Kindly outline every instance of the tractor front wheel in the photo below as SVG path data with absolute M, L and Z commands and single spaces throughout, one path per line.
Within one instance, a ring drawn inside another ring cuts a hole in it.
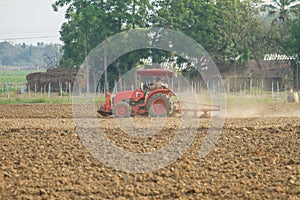
M 119 118 L 127 118 L 131 116 L 131 108 L 129 104 L 125 102 L 120 102 L 114 107 L 112 112 L 113 112 L 114 117 Z
M 156 93 L 158 94 L 155 94 L 151 97 L 150 98 L 147 104 L 147 108 L 150 117 L 166 117 L 169 113 L 171 109 L 171 103 L 167 95 L 160 93 Z

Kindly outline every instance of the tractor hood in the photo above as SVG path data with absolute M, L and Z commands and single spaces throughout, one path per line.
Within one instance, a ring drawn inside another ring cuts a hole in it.
M 113 102 L 115 104 L 122 101 L 127 101 L 127 102 L 131 100 L 139 100 L 139 99 L 144 97 L 143 91 L 139 89 L 135 90 L 133 90 L 121 91 L 116 93 L 113 98 L 114 99 Z

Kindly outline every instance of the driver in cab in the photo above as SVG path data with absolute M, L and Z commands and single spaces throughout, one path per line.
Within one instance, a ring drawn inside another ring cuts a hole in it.
M 164 89 L 168 88 L 167 84 L 163 83 L 160 79 L 161 78 L 157 78 L 156 82 L 149 86 L 147 88 L 151 91 L 158 89 Z

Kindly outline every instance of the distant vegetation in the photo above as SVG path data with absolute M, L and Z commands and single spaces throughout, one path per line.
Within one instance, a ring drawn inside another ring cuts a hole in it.
M 48 67 L 56 67 L 60 56 L 60 46 L 57 44 L 46 44 L 40 43 L 36 46 L 30 45 L 24 44 L 26 43 L 13 45 L 8 42 L 0 42 L 0 66 L 30 66 L 35 67 L 33 66 Z

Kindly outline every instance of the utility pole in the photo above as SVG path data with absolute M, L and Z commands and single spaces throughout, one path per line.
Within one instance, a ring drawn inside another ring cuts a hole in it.
M 297 72 L 297 89 L 299 90 L 300 85 L 299 84 L 299 62 L 296 62 Z
M 85 59 L 86 75 L 86 80 L 87 94 L 91 93 L 90 92 L 89 81 L 89 69 L 87 56 L 88 54 L 87 40 L 88 40 L 86 32 L 84 35 L 84 39 L 85 53 Z
M 105 84 L 105 92 L 109 91 L 108 90 L 108 86 L 107 75 L 107 36 L 105 36 L 104 47 L 104 70 L 105 82 L 104 86 Z

